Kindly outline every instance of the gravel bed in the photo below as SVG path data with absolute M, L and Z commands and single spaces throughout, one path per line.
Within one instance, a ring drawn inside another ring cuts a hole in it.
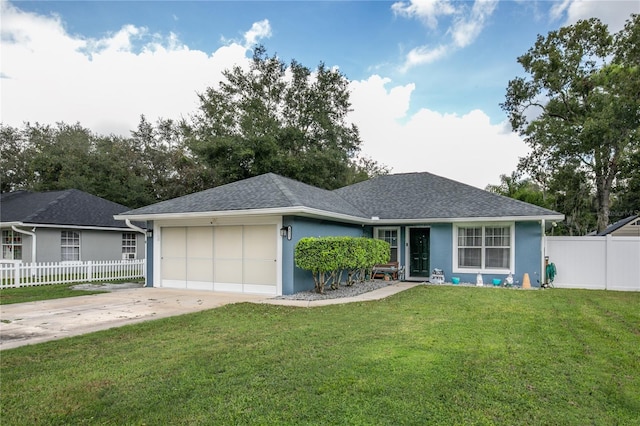
M 325 288 L 324 294 L 320 294 L 313 291 L 308 291 L 300 292 L 290 295 L 277 296 L 275 299 L 295 300 L 304 300 L 306 301 L 331 299 L 355 296 L 398 283 L 395 281 L 375 280 L 377 281 L 367 281 L 362 283 L 358 283 L 351 286 L 340 285 L 338 289 L 333 290 L 329 288 Z

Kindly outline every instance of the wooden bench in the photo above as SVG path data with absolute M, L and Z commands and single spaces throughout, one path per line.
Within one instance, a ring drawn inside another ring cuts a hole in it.
M 399 267 L 399 262 L 395 262 L 390 262 L 385 264 L 375 265 L 372 270 L 372 279 L 398 280 L 398 277 L 402 278 L 404 268 Z

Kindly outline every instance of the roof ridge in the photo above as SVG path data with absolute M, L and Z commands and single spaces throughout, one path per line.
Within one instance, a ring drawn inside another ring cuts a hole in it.
M 268 175 L 271 180 L 285 197 L 292 205 L 302 205 L 301 201 L 298 198 L 287 186 L 283 180 L 285 178 L 275 173 L 269 172 Z
M 52 206 L 56 204 L 68 196 L 72 189 L 65 189 L 67 190 L 49 191 L 52 192 L 59 192 L 60 194 L 53 200 L 40 208 L 35 210 L 29 215 L 25 217 L 25 220 L 36 219 L 39 214 L 44 212 Z

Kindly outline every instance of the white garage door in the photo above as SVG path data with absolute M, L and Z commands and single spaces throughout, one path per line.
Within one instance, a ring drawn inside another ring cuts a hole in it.
M 273 225 L 245 225 L 239 226 L 194 227 L 163 227 L 161 233 L 161 277 L 162 287 L 255 293 L 275 295 L 277 290 L 277 227 Z

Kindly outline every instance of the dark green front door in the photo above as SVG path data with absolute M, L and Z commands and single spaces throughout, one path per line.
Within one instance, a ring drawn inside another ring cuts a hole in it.
M 430 228 L 409 228 L 410 242 L 410 277 L 429 277 L 430 273 L 429 257 L 430 245 Z

